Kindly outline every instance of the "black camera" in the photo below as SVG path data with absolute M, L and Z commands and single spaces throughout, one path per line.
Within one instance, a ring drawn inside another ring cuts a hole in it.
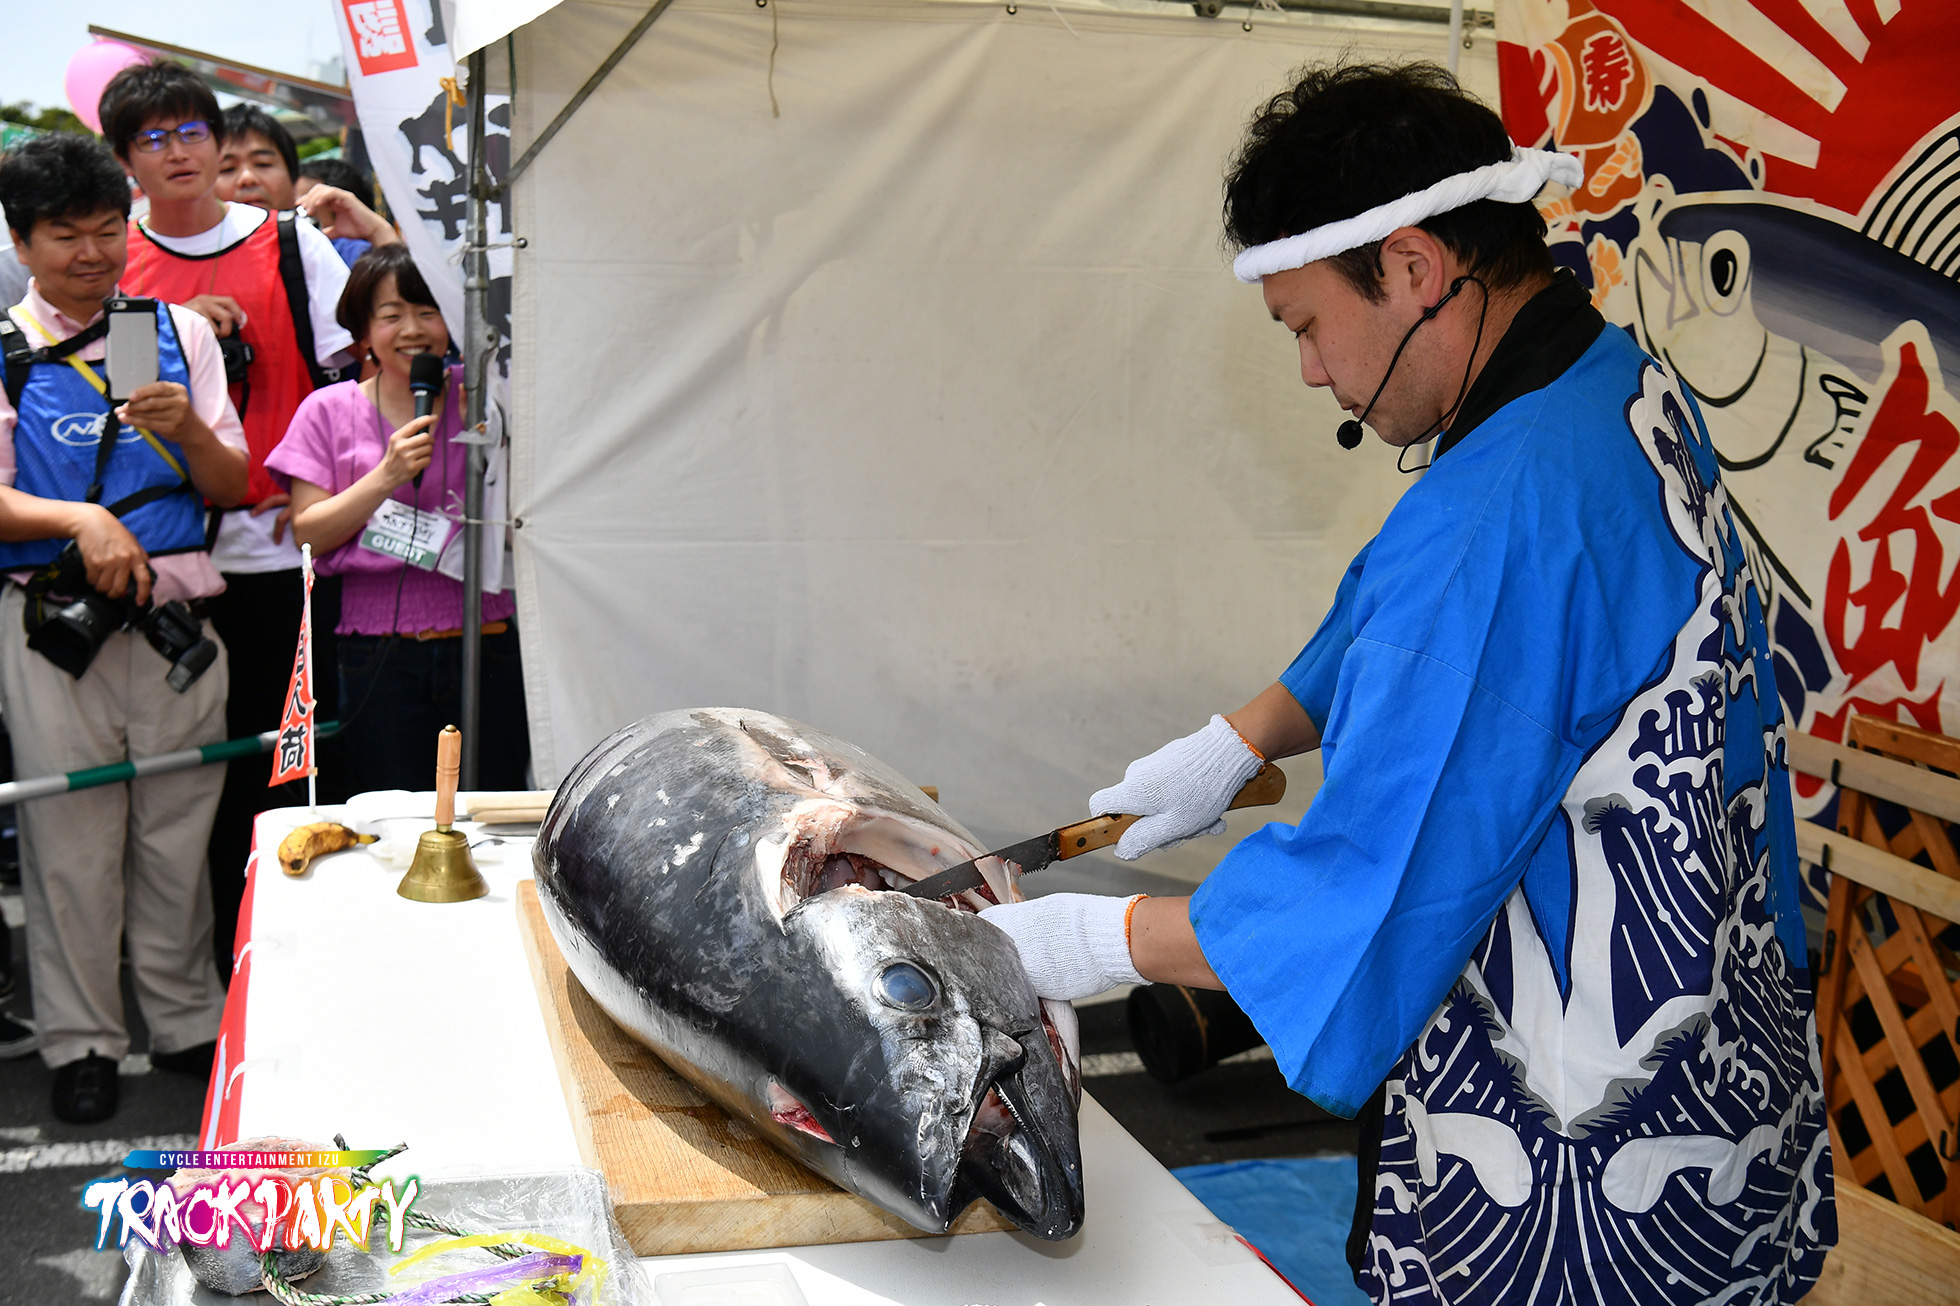
M 252 346 L 240 337 L 238 328 L 234 327 L 231 334 L 218 338 L 220 353 L 225 369 L 228 386 L 242 387 L 235 406 L 238 415 L 242 420 L 249 406 L 251 396 L 250 367 L 255 360 L 255 352 Z
M 133 582 L 123 598 L 111 599 L 89 586 L 78 546 L 71 541 L 54 562 L 29 582 L 27 600 L 28 646 L 77 679 L 82 677 L 109 636 L 123 629 L 140 631 L 154 649 L 172 665 L 166 681 L 175 692 L 184 693 L 217 659 L 217 645 L 203 634 L 201 623 L 183 602 L 173 600 L 160 605 L 135 603 Z M 77 596 L 64 603 L 49 597 L 56 594 Z
M 255 359 L 255 352 L 252 346 L 238 335 L 235 331 L 231 334 L 218 339 L 221 358 L 224 364 L 228 385 L 244 384 L 248 378 L 250 365 Z

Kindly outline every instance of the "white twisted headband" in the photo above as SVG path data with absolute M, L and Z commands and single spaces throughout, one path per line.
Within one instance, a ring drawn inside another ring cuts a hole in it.
M 1507 203 L 1529 203 L 1549 179 L 1574 188 L 1583 180 L 1583 168 L 1575 157 L 1554 151 L 1514 148 L 1511 158 L 1446 178 L 1427 188 L 1347 218 L 1241 251 L 1232 267 L 1239 281 L 1258 284 L 1265 275 L 1294 269 L 1381 239 L 1402 227 L 1416 225 L 1428 218 L 1488 198 Z

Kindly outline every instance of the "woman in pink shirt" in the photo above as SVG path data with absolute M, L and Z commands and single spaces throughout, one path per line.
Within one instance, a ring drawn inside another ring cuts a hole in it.
M 338 667 L 342 712 L 358 790 L 433 787 L 435 737 L 443 726 L 460 720 L 462 584 L 435 568 L 461 556 L 466 446 L 453 443 L 462 426 L 461 367 L 449 368 L 446 390 L 432 415 L 416 419 L 408 375 L 415 355 L 447 352 L 451 340 L 439 310 L 404 244 L 378 246 L 361 257 L 351 271 L 336 315 L 377 367 L 370 379 L 333 384 L 307 395 L 265 467 L 291 488 L 294 538 L 312 547 L 320 572 L 343 576 Z M 529 746 L 513 595 L 484 594 L 479 783 L 486 790 L 525 788 Z

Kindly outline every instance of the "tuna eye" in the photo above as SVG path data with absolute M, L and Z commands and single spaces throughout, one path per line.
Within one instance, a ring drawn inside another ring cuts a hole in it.
M 905 1011 L 922 1011 L 933 1005 L 937 996 L 936 989 L 931 979 L 918 967 L 906 962 L 897 962 L 888 966 L 878 978 L 876 985 L 877 996 L 888 1005 Z

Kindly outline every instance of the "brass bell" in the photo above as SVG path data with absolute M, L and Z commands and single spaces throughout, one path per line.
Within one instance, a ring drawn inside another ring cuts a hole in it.
M 444 727 L 438 739 L 435 829 L 421 834 L 410 868 L 397 887 L 398 895 L 416 901 L 436 903 L 468 901 L 487 895 L 489 886 L 474 866 L 466 836 L 453 828 L 456 794 L 460 764 L 460 732 L 452 725 Z

